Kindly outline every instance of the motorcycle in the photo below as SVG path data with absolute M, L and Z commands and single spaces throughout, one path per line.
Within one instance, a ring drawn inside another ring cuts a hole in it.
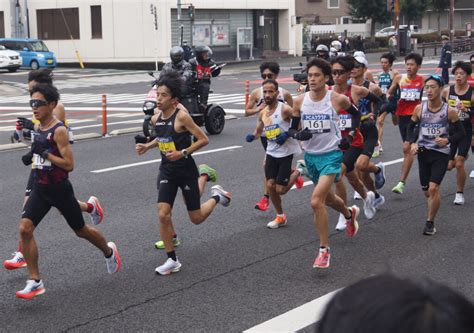
M 306 70 L 303 66 L 304 65 L 300 61 L 299 66 L 299 67 L 295 68 L 301 71 L 298 73 L 293 74 L 293 80 L 298 83 L 299 83 L 299 85 L 297 89 L 297 95 L 303 94 L 304 93 L 308 91 L 308 82 Z

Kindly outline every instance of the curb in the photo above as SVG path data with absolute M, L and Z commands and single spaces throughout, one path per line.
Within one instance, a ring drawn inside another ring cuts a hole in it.
M 124 134 L 129 134 L 133 133 L 140 132 L 143 130 L 142 127 L 132 127 L 134 128 L 130 128 L 120 129 L 114 130 L 109 133 L 110 136 L 116 136 Z
M 12 150 L 25 148 L 28 146 L 24 143 L 20 142 L 19 143 L 15 143 L 5 144 L 0 145 L 0 151 L 3 151 Z

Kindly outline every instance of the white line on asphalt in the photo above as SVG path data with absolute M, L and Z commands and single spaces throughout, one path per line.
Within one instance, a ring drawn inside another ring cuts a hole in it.
M 313 324 L 321 319 L 328 303 L 340 289 L 331 292 L 305 304 L 276 317 L 244 331 L 244 333 L 271 332 L 295 332 Z
M 124 124 L 129 124 L 142 123 L 143 121 L 143 119 L 136 119 L 138 120 L 133 120 L 114 122 L 109 122 L 108 121 L 107 126 L 111 125 Z M 100 124 L 87 125 L 83 126 L 74 126 L 73 130 L 74 129 L 77 130 L 81 129 L 98 127 L 102 127 L 102 126 L 101 122 Z
M 156 159 L 147 161 L 128 164 L 103 169 L 93 170 L 90 172 L 95 173 L 101 173 L 113 171 L 132 167 L 156 163 L 161 162 L 161 159 Z M 193 156 L 202 155 L 217 152 L 235 149 L 242 148 L 242 146 L 232 146 L 228 147 L 215 149 L 199 152 L 193 153 Z

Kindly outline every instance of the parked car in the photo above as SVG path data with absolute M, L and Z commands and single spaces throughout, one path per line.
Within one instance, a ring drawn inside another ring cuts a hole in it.
M 47 47 L 43 41 L 35 39 L 7 38 L 0 38 L 0 45 L 2 45 L 8 49 L 13 50 L 19 52 L 23 60 L 22 67 L 30 67 L 33 69 L 37 69 L 41 67 L 56 68 L 56 59 L 53 52 L 49 51 Z
M 15 72 L 21 67 L 22 63 L 22 58 L 19 53 L 11 50 L 6 49 L 4 46 L 0 45 L 0 69 L 8 69 L 9 72 Z
M 387 27 L 383 28 L 375 33 L 375 37 L 388 37 L 394 34 L 395 32 L 395 27 L 393 26 L 389 26 L 391 27 Z M 416 25 L 410 25 L 409 28 L 409 35 L 411 35 L 413 33 L 418 33 L 418 26 Z M 405 25 L 400 25 L 399 28 L 406 28 L 409 26 Z

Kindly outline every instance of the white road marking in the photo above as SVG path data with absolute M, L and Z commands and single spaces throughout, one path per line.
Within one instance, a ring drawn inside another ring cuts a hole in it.
M 156 159 L 147 161 L 128 164 L 103 169 L 93 170 L 90 172 L 95 173 L 101 173 L 113 171 L 138 166 L 156 163 L 161 162 L 161 159 Z M 198 152 L 191 154 L 194 156 L 208 154 L 216 152 L 225 151 L 235 149 L 242 148 L 242 146 L 231 146 L 229 147 L 221 148 Z

